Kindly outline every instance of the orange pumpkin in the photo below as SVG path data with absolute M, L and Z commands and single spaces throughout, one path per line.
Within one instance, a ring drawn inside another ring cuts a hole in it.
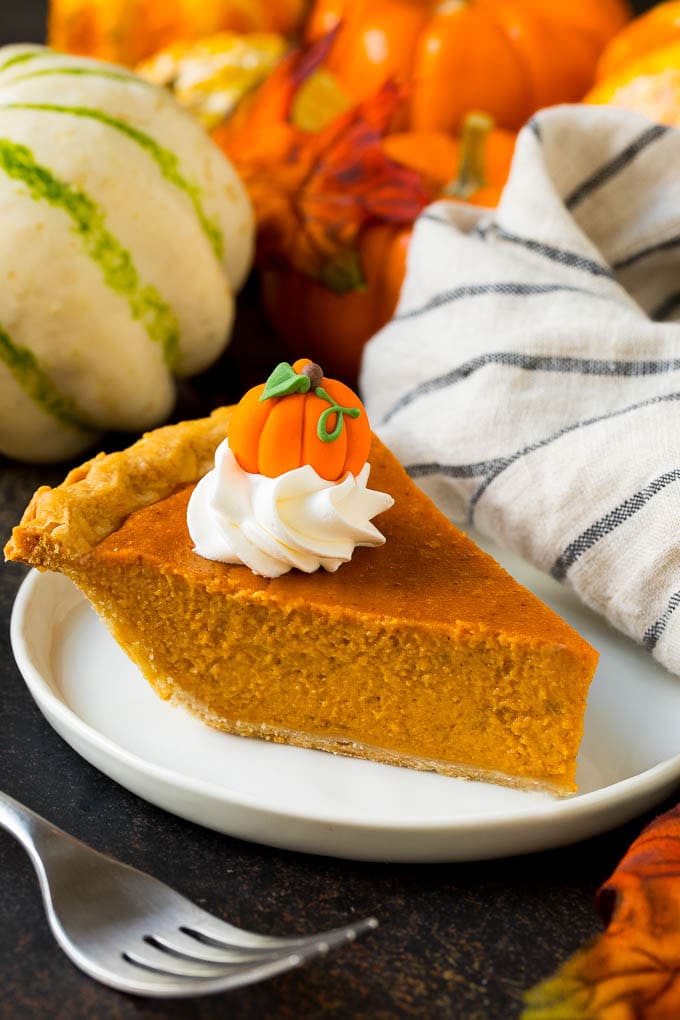
M 225 29 L 240 32 L 272 32 L 289 35 L 298 27 L 306 9 L 306 0 L 51 0 L 48 25 L 48 44 L 57 50 L 84 55 L 132 66 L 176 40 L 191 40 Z
M 263 267 L 261 271 L 261 298 L 266 315 L 291 352 L 303 346 L 317 360 L 323 361 L 333 373 L 353 383 L 357 378 L 363 346 L 394 314 L 405 272 L 411 228 L 385 223 L 371 223 L 363 229 L 358 240 L 358 255 L 365 282 L 361 288 L 338 293 L 291 266 Z M 432 197 L 454 197 L 480 205 L 493 206 L 497 204 L 508 174 L 515 142 L 515 134 L 492 127 L 491 119 L 476 113 L 467 118 L 462 140 L 437 132 L 410 132 L 385 136 L 382 142 L 384 150 L 394 161 L 423 174 L 430 181 Z
M 456 0 L 451 2 L 416 0 L 316 0 L 307 28 L 308 38 L 315 39 L 337 24 L 338 32 L 326 64 L 355 102 L 374 92 L 388 76 L 411 84 L 409 125 L 416 129 L 457 131 L 466 110 L 479 107 L 488 111 L 501 126 L 516 130 L 536 109 L 559 102 L 579 100 L 592 81 L 597 58 L 604 45 L 626 22 L 630 14 L 626 0 Z
M 591 104 L 606 104 L 638 112 L 658 122 L 680 127 L 680 2 L 668 2 L 660 5 L 634 21 L 612 41 L 602 55 L 598 68 L 598 82 L 585 97 L 584 102 Z
M 493 119 L 488 113 L 470 112 L 465 114 L 460 137 L 455 138 L 442 132 L 428 131 L 412 131 L 387 135 L 383 141 L 383 149 L 392 160 L 419 173 L 430 182 L 433 196 L 457 198 L 481 206 L 493 207 L 497 205 L 507 179 L 516 141 L 516 133 L 495 127 Z
M 407 252 L 412 228 L 401 228 L 391 224 L 375 224 L 364 228 L 358 242 L 358 252 L 365 280 L 361 288 L 339 294 L 291 266 L 263 268 L 260 274 L 261 299 L 264 312 L 290 352 L 302 348 L 308 350 L 314 359 L 324 361 L 331 372 L 353 383 L 357 378 L 363 345 L 393 316 L 405 272 Z
M 248 472 L 274 477 L 308 464 L 324 479 L 336 482 L 348 473 L 358 475 L 367 459 L 371 440 L 371 434 L 366 411 L 356 394 L 341 382 L 323 377 L 322 369 L 307 358 L 296 360 L 292 367 L 286 363 L 279 364 L 266 382 L 249 390 L 234 410 L 230 423 L 229 445 L 240 466 Z
M 623 110 L 633 110 L 661 124 L 669 124 L 674 127 L 680 127 L 680 40 L 659 50 L 654 50 L 628 64 L 593 88 L 585 97 L 583 101 L 590 104 L 616 106 Z
M 623 70 L 630 63 L 670 44 L 680 40 L 680 0 L 669 0 L 655 6 L 644 14 L 636 18 L 614 36 L 603 52 L 598 62 L 596 80 L 600 82 Z

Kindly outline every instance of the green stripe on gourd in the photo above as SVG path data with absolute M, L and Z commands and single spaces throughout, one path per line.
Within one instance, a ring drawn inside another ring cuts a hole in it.
M 12 78 L 11 82 L 12 86 L 16 83 L 31 79 L 59 75 L 92 77 L 120 81 L 130 84 L 136 84 L 148 88 L 156 88 L 157 86 L 150 82 L 131 72 L 101 69 L 94 67 L 75 67 L 59 65 L 54 67 L 50 67 L 25 73 Z M 48 54 L 52 56 L 57 56 L 60 54 Z
M 26 62 L 42 56 L 45 57 L 54 55 L 53 51 L 47 51 L 43 49 L 35 49 L 37 50 L 25 51 L 16 55 L 9 59 L 4 63 L 0 65 L 0 73 L 17 64 Z
M 62 393 L 42 368 L 34 355 L 28 348 L 13 343 L 8 334 L 0 327 L 0 361 L 4 363 L 23 392 L 47 414 L 69 428 L 79 431 L 87 431 L 87 427 L 84 423 L 87 416 L 72 398 Z
M 218 225 L 208 216 L 203 207 L 201 189 L 198 185 L 184 177 L 179 168 L 179 161 L 175 153 L 159 144 L 155 139 L 124 121 L 93 108 L 40 103 L 13 103 L 0 105 L 0 109 L 30 110 L 43 111 L 95 120 L 123 134 L 144 149 L 156 163 L 165 179 L 187 195 L 218 260 L 222 258 L 224 241 L 222 233 Z
M 0 137 L 0 170 L 24 185 L 33 199 L 45 202 L 64 211 L 72 220 L 75 233 L 81 237 L 86 254 L 99 266 L 106 284 L 116 293 L 126 300 L 134 319 L 141 322 L 151 340 L 161 345 L 166 364 L 171 368 L 176 364 L 179 353 L 179 326 L 175 313 L 152 284 L 142 285 L 131 255 L 105 227 L 105 212 L 85 192 L 55 177 L 48 168 L 36 162 L 32 152 L 25 146 Z

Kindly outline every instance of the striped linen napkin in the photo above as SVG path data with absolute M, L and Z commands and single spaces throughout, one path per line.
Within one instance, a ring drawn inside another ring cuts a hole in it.
M 647 648 L 670 670 L 680 674 L 680 551 L 680 131 L 655 125 L 638 115 L 606 107 L 564 106 L 542 111 L 521 131 L 510 178 L 500 205 L 494 213 L 450 202 L 431 205 L 417 221 L 409 253 L 408 271 L 395 318 L 366 346 L 360 385 L 375 428 L 437 504 L 456 521 L 472 525 L 572 587 L 586 603 Z

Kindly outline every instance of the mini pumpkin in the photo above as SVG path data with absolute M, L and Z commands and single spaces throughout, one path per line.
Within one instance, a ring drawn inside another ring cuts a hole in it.
M 229 445 L 240 466 L 248 472 L 274 477 L 308 464 L 324 479 L 336 482 L 348 473 L 358 474 L 366 461 L 370 447 L 371 435 L 366 411 L 356 394 L 342 382 L 324 377 L 320 366 L 303 357 L 292 365 L 281 363 L 265 382 L 248 391 L 234 410 L 229 427 Z
M 501 127 L 516 129 L 537 109 L 554 103 L 579 100 L 593 79 L 596 61 L 604 45 L 626 22 L 631 14 L 626 0 L 454 0 L 446 3 L 440 0 L 316 0 L 306 27 L 307 39 L 317 39 L 334 27 L 339 29 L 326 63 L 353 101 L 362 101 L 390 77 L 411 83 L 408 126 L 416 130 L 458 130 L 465 111 L 477 108 L 487 110 Z
M 680 0 L 666 0 L 634 19 L 612 38 L 601 55 L 597 67 L 596 81 L 607 79 L 625 69 L 627 65 L 655 51 L 680 40 Z
M 234 311 L 234 292 L 242 284 L 251 262 L 255 228 L 250 201 L 233 167 L 196 122 L 167 93 L 120 68 L 90 60 L 62 56 L 43 47 L 0 48 L 0 341 L 0 453 L 25 460 L 48 461 L 67 457 L 90 445 L 99 430 L 113 429 L 137 431 L 160 423 L 170 413 L 175 397 L 174 377 L 201 372 L 215 360 L 227 343 Z
M 602 55 L 598 68 L 598 82 L 585 97 L 584 102 L 591 104 L 605 104 L 638 112 L 658 122 L 676 127 L 680 126 L 680 2 L 673 0 L 659 5 L 632 22 L 614 38 Z
M 299 350 L 301 346 L 315 358 L 327 365 L 331 372 L 351 382 L 357 379 L 363 348 L 367 340 L 391 318 L 396 306 L 406 269 L 406 261 L 412 228 L 386 223 L 373 223 L 364 228 L 357 241 L 357 249 L 365 281 L 364 286 L 338 293 L 290 265 L 263 267 L 260 271 L 261 298 L 264 312 L 289 351 Z
M 595 105 L 608 105 L 642 114 L 654 121 L 676 127 L 680 127 L 680 41 L 651 52 L 628 64 L 620 70 L 594 87 L 584 98 L 584 103 Z

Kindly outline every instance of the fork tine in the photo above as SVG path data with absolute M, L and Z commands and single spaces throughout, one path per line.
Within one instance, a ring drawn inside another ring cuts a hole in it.
M 92 974 L 100 980 L 119 989 L 143 996 L 180 998 L 207 995 L 259 982 L 286 972 L 299 966 L 309 957 L 293 954 L 279 959 L 256 965 L 252 964 L 222 972 L 218 969 L 213 969 L 211 977 L 176 976 L 124 960 L 123 965 L 127 967 L 127 971 Z
M 256 962 L 252 960 L 238 964 L 224 964 L 206 963 L 176 956 L 163 950 L 157 945 L 148 945 L 141 949 L 123 953 L 122 958 L 125 962 L 145 971 L 173 978 L 209 978 L 230 977 L 241 980 L 245 978 L 254 980 L 262 973 L 274 973 L 295 967 L 316 956 L 324 956 L 330 947 L 324 941 L 309 945 L 305 950 L 280 955 L 273 959 L 267 959 Z
M 146 971 L 151 971 L 168 976 L 182 978 L 214 978 L 223 975 L 234 975 L 246 973 L 261 966 L 279 962 L 278 960 L 266 960 L 259 963 L 246 962 L 238 964 L 210 963 L 178 956 L 164 951 L 153 944 L 122 953 L 122 957 L 126 962 Z M 286 957 L 281 957 L 281 961 L 288 961 L 290 966 L 297 966 L 303 959 L 300 954 L 289 953 Z
M 192 929 L 181 928 L 176 931 L 164 931 L 156 935 L 147 935 L 143 941 L 169 953 L 198 962 L 217 964 L 242 964 L 248 962 L 265 962 L 269 959 L 277 959 L 293 953 L 303 952 L 309 949 L 315 950 L 320 944 L 330 948 L 349 942 L 364 931 L 373 929 L 378 924 L 371 919 L 362 921 L 323 933 L 300 938 L 278 939 L 273 944 L 264 946 L 241 946 L 215 941 L 205 934 Z
M 263 951 L 243 949 L 239 947 L 217 949 L 210 945 L 185 934 L 180 930 L 146 937 L 145 941 L 162 947 L 172 954 L 188 957 L 204 963 L 221 964 L 235 964 L 248 962 L 252 960 L 263 962 L 276 954 L 281 955 L 281 950 L 275 950 Z M 293 952 L 289 948 L 288 953 Z
M 312 957 L 325 955 L 331 948 L 353 940 L 360 931 L 376 927 L 369 919 L 356 925 L 335 929 L 324 934 L 307 937 L 303 944 L 290 945 L 258 951 L 231 947 L 221 957 L 217 953 L 212 957 L 202 957 L 194 952 L 190 954 L 167 939 L 154 936 L 145 936 L 141 947 L 123 953 L 122 957 L 127 963 L 144 970 L 175 978 L 213 978 L 222 974 L 235 977 L 257 972 L 272 965 L 284 964 L 286 969 L 295 966 Z
M 220 965 L 194 962 L 145 948 L 122 953 L 122 957 L 127 963 L 146 971 L 150 971 L 167 976 L 183 978 L 191 977 L 200 978 L 217 977 L 220 973 Z M 226 967 L 222 965 L 222 973 Z
M 175 955 L 210 964 L 238 964 L 264 962 L 294 953 L 319 940 L 311 936 L 305 946 L 293 946 L 273 947 L 266 949 L 256 949 L 234 946 L 219 948 L 179 931 L 175 932 L 145 937 L 145 941 Z
M 230 950 L 243 949 L 266 951 L 279 949 L 293 952 L 304 949 L 311 943 L 322 941 L 330 946 L 335 946 L 353 940 L 360 934 L 378 927 L 377 918 L 371 917 L 337 928 L 309 936 L 295 937 L 281 937 L 261 935 L 232 925 L 205 912 L 198 924 L 181 926 L 180 931 L 184 934 L 205 945 L 218 949 Z

